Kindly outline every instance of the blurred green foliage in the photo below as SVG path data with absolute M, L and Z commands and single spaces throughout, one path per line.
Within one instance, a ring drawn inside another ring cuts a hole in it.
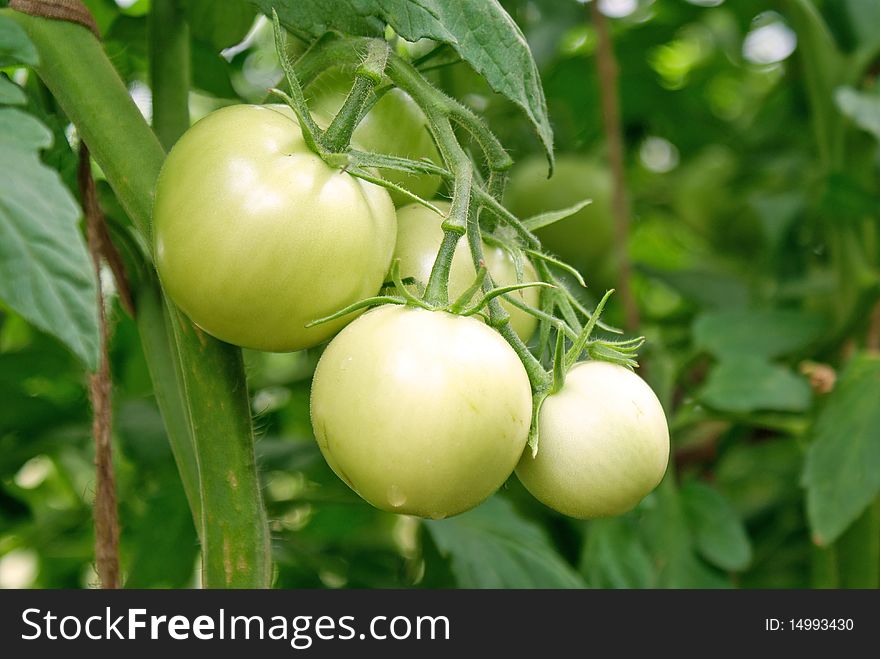
M 818 586 L 878 587 L 880 564 L 880 369 L 875 351 L 879 321 L 868 322 L 878 297 L 880 182 L 878 71 L 877 3 L 870 0 L 759 2 L 755 0 L 633 0 L 630 14 L 610 20 L 619 66 L 629 192 L 634 209 L 629 251 L 646 342 L 642 369 L 668 410 L 674 454 L 667 479 L 631 514 L 584 523 L 563 518 L 533 501 L 514 479 L 483 507 L 450 520 L 424 522 L 372 510 L 331 473 L 313 442 L 308 416 L 308 388 L 319 350 L 287 355 L 245 354 L 259 439 L 257 449 L 273 538 L 277 587 L 719 587 L 786 588 Z M 74 356 L 5 307 L 0 307 L 0 586 L 82 587 L 94 584 L 91 512 L 94 485 L 86 375 Z M 154 399 L 135 324 L 111 301 L 116 466 L 119 492 L 123 567 L 128 587 L 178 587 L 198 584 L 196 534 Z M 584 6 L 574 0 L 508 0 L 503 3 L 525 32 L 540 67 L 559 154 L 600 163 L 605 157 L 595 58 L 596 37 Z M 193 119 L 229 102 L 262 102 L 266 88 L 281 79 L 267 25 L 244 0 L 222 3 L 184 1 L 193 39 Z M 148 114 L 146 24 L 149 1 L 88 0 L 114 64 Z M 541 150 L 517 108 L 494 93 L 463 63 L 433 71 L 435 82 L 483 114 L 518 162 Z M 64 137 L 68 122 L 32 76 L 25 83 L 31 109 L 56 131 L 56 146 L 42 156 L 71 183 L 75 158 Z M 603 254 L 597 263 L 580 262 L 594 299 L 615 280 Z M 103 203 L 114 227 L 128 222 L 104 186 Z M 560 196 L 544 211 L 572 203 Z M 610 321 L 620 321 L 620 309 L 611 305 Z

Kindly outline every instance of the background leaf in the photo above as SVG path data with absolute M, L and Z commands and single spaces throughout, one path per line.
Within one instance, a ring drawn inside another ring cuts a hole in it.
M 859 40 L 861 47 L 869 51 L 873 51 L 880 47 L 880 31 L 877 26 L 880 25 L 880 4 L 874 0 L 843 0 L 848 12 L 852 29 Z
M 671 476 L 667 475 L 655 493 L 639 506 L 643 512 L 641 526 L 654 562 L 658 569 L 657 588 L 723 588 L 730 587 L 728 581 L 704 563 L 696 554 L 695 542 L 688 521 L 680 494 L 675 487 Z
M 836 90 L 834 98 L 840 111 L 862 129 L 870 133 L 880 141 L 880 94 L 876 93 L 861 92 L 850 87 L 841 87 Z
M 460 587 L 467 588 L 579 588 L 585 585 L 575 571 L 557 554 L 540 528 L 520 517 L 509 502 L 496 495 L 473 510 L 446 520 L 426 521 L 426 526 L 441 553 L 451 558 L 453 572 Z
M 0 68 L 9 66 L 17 63 L 26 65 L 35 66 L 39 63 L 38 55 L 35 47 L 23 29 L 14 21 L 6 16 L 0 16 Z
M 718 357 L 748 355 L 763 356 L 769 358 L 789 354 L 806 347 L 821 336 L 826 324 L 820 316 L 804 312 L 784 310 L 759 310 L 752 309 L 740 311 L 716 311 L 700 314 L 693 325 L 693 335 L 696 347 L 707 351 Z
M 26 103 L 26 97 L 24 91 L 17 85 L 0 73 L 0 104 L 20 105 Z
M 864 354 L 854 357 L 840 377 L 824 408 L 816 420 L 813 430 L 814 439 L 808 450 L 802 482 L 807 491 L 807 512 L 811 528 L 817 541 L 823 545 L 832 542 L 859 516 L 868 504 L 880 491 L 880 357 Z
M 256 12 L 253 6 L 243 0 L 225 0 L 219 3 L 214 0 L 182 0 L 182 7 L 193 37 L 212 46 L 217 52 L 240 42 L 248 32 L 253 23 Z
M 680 492 L 685 512 L 692 529 L 697 550 L 706 560 L 723 569 L 734 571 L 745 569 L 751 560 L 751 546 L 742 522 L 729 502 L 716 489 L 697 481 L 690 481 L 682 486 Z
M 804 411 L 810 406 L 811 392 L 807 380 L 783 366 L 769 363 L 759 356 L 743 355 L 738 359 L 726 359 L 717 364 L 710 373 L 706 383 L 699 395 L 700 400 L 711 407 L 724 411 L 744 413 L 761 410 Z
M 594 520 L 589 523 L 588 533 L 581 559 L 581 571 L 592 588 L 650 588 L 656 586 L 657 578 L 652 560 L 638 532 L 638 528 L 630 516 Z
M 0 108 L 0 170 L 5 174 L 0 179 L 0 298 L 35 325 L 61 339 L 91 370 L 96 367 L 98 359 L 98 327 L 95 276 L 82 236 L 76 226 L 81 210 L 56 173 L 40 162 L 37 150 L 49 147 L 52 141 L 51 132 L 36 119 L 17 110 Z

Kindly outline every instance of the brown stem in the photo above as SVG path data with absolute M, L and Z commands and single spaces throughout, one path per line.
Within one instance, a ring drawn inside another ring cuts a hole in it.
M 108 348 L 108 325 L 104 307 L 104 299 L 100 282 L 100 270 L 102 258 L 102 245 L 110 243 L 105 240 L 106 228 L 98 202 L 94 181 L 91 174 L 90 159 L 87 147 L 83 144 L 80 149 L 78 181 L 82 204 L 86 220 L 88 246 L 98 282 L 97 291 L 100 337 L 100 361 L 97 373 L 89 375 L 89 389 L 93 412 L 93 434 L 95 442 L 96 486 L 94 510 L 96 545 L 96 567 L 102 588 L 113 589 L 120 587 L 119 555 L 119 530 L 111 442 L 112 417 L 111 400 L 111 383 Z
M 597 66 L 600 84 L 600 97 L 613 182 L 612 209 L 615 227 L 615 249 L 619 270 L 617 289 L 623 305 L 626 330 L 634 330 L 639 324 L 639 311 L 632 292 L 631 277 L 632 270 L 627 248 L 629 235 L 630 211 L 624 176 L 624 145 L 618 93 L 618 68 L 607 20 L 598 7 L 598 1 L 589 2 L 591 17 L 597 33 Z
M 10 0 L 9 7 L 20 12 L 41 17 L 58 20 L 63 20 L 80 24 L 89 29 L 96 37 L 101 38 L 94 18 L 88 8 L 79 0 Z

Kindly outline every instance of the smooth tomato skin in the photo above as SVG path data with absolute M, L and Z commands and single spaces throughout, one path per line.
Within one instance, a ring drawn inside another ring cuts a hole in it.
M 527 374 L 516 354 L 498 333 L 476 319 L 417 308 L 386 305 L 369 311 L 342 330 L 329 344 L 316 367 L 311 393 L 311 419 L 318 445 L 332 470 L 366 501 L 383 510 L 438 519 L 461 513 L 479 504 L 498 489 L 511 474 L 527 442 L 531 411 L 531 393 Z
M 580 270 L 592 290 L 601 291 L 614 285 L 613 238 L 614 225 L 611 209 L 612 188 L 609 170 L 598 163 L 584 156 L 562 154 L 557 158 L 553 176 L 547 179 L 547 161 L 542 157 L 530 157 L 516 164 L 512 170 L 504 199 L 506 206 L 522 220 L 543 212 L 565 208 L 588 198 L 592 199 L 592 203 L 571 216 L 538 230 L 537 234 L 544 248 Z
M 439 248 L 443 238 L 442 218 L 432 211 L 419 204 L 410 204 L 398 210 L 398 231 L 394 259 L 400 259 L 401 276 L 414 278 L 423 284 L 427 283 Z M 449 300 L 454 301 L 471 286 L 476 276 L 475 270 L 466 239 L 459 240 L 454 253 L 449 278 Z M 484 261 L 497 286 L 517 284 L 516 269 L 513 259 L 503 248 L 487 245 L 484 241 L 483 245 Z M 510 325 L 525 342 L 533 335 L 538 323 L 535 317 L 502 300 L 502 305 L 510 315 Z M 533 287 L 510 294 L 520 296 L 521 300 L 533 307 L 539 307 L 539 288 Z M 523 282 L 539 281 L 536 271 L 527 259 L 523 268 Z M 433 202 L 442 211 L 447 215 L 451 205 L 447 202 Z
M 441 165 L 442 160 L 429 131 L 427 119 L 421 109 L 407 93 L 395 87 L 384 94 L 375 104 L 357 127 L 352 137 L 353 143 L 363 150 L 419 160 L 426 159 Z M 310 108 L 320 114 L 332 118 L 342 106 L 353 83 L 352 74 L 338 68 L 325 71 L 307 87 L 306 94 Z M 430 199 L 436 194 L 441 182 L 439 177 L 426 174 L 411 174 L 386 169 L 379 171 L 384 178 L 403 187 L 424 199 Z M 411 198 L 394 191 L 389 191 L 396 206 L 410 203 Z
M 313 346 L 333 335 L 355 316 L 305 329 L 306 323 L 330 314 L 378 291 L 389 267 L 396 236 L 396 213 L 386 190 L 329 167 L 305 146 L 298 124 L 287 106 L 234 105 L 213 112 L 188 130 L 171 151 L 160 172 L 153 215 L 156 264 L 165 289 L 175 303 L 203 330 L 228 343 L 268 351 L 293 351 Z
M 631 509 L 661 481 L 667 467 L 669 452 L 669 432 L 663 408 L 650 387 L 638 376 L 624 367 L 600 361 L 589 361 L 577 365 L 568 372 L 563 388 L 546 399 L 539 413 L 539 440 L 537 457 L 527 449 L 516 468 L 517 476 L 529 492 L 546 505 L 568 516 L 585 519 L 621 514 Z

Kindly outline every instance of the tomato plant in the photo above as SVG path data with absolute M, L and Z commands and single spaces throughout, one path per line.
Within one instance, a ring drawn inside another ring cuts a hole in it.
M 166 160 L 158 181 L 154 213 L 156 262 L 166 292 L 195 323 L 214 336 L 232 344 L 272 351 L 291 351 L 313 346 L 328 338 L 351 319 L 346 318 L 307 329 L 305 325 L 379 289 L 390 262 L 396 228 L 394 210 L 386 190 L 329 167 L 306 147 L 292 112 L 285 106 L 241 106 L 221 109 L 204 118 L 183 135 Z
M 498 334 L 480 322 L 439 311 L 385 306 L 373 309 L 344 329 L 329 345 L 316 368 L 311 395 L 311 418 L 320 450 L 335 473 L 368 502 L 384 510 L 441 519 L 471 509 L 497 490 L 511 473 L 525 446 L 531 415 L 531 399 L 528 377 L 516 354 Z
M 536 456 L 526 453 L 517 467 L 517 477 L 534 496 L 552 508 L 567 515 L 583 519 L 621 514 L 631 509 L 660 482 L 665 472 L 669 454 L 669 433 L 663 409 L 655 394 L 643 380 L 626 368 L 605 362 L 592 361 L 578 364 L 567 374 L 564 386 L 545 400 L 539 414 L 539 449 Z
M 355 3 L 265 0 L 78 1 L 0 3 L 0 586 L 84 587 L 158 587 L 644 587 L 877 588 L 880 584 L 880 357 L 880 288 L 877 70 L 876 2 L 780 2 L 771 13 L 754 2 L 607 3 L 548 0 L 359 0 Z
M 439 247 L 443 239 L 442 218 L 432 211 L 418 204 L 411 204 L 397 210 L 398 232 L 394 258 L 400 259 L 401 277 L 413 277 L 424 285 L 428 280 Z M 455 299 L 465 292 L 475 279 L 476 273 L 466 242 L 462 239 L 456 247 L 449 275 L 449 298 Z M 510 254 L 502 246 L 483 244 L 484 260 L 488 271 L 498 285 L 504 286 L 518 283 L 516 265 Z M 511 316 L 510 323 L 519 336 L 527 342 L 537 326 L 537 318 L 503 300 L 502 305 Z M 539 291 L 533 287 L 510 295 L 517 295 L 526 304 L 535 307 L 539 304 Z M 536 281 L 538 278 L 533 265 L 525 259 L 522 266 L 522 281 Z M 435 202 L 435 206 L 446 214 L 451 206 L 445 202 Z
M 425 159 L 438 163 L 441 159 L 429 131 L 424 113 L 406 92 L 395 87 L 383 94 L 364 117 L 354 131 L 353 139 L 356 144 L 366 150 L 414 159 Z M 306 90 L 310 106 L 316 113 L 331 117 L 341 108 L 351 85 L 351 75 L 341 68 L 322 73 Z M 384 173 L 387 179 L 426 199 L 433 197 L 440 185 L 440 177 L 428 174 L 413 174 L 392 171 Z M 410 198 L 396 191 L 391 191 L 392 200 L 398 205 L 409 203 Z

